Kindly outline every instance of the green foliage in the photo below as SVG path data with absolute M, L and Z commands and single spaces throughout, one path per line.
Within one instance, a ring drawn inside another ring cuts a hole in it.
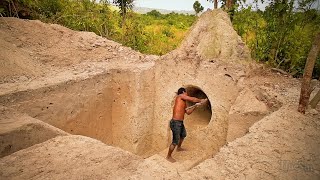
M 197 14 L 202 11 L 203 11 L 204 8 L 203 7 L 199 2 L 200 1 L 195 1 L 193 5 L 193 9 L 195 10 L 196 14 Z
M 173 12 L 168 14 L 163 18 L 171 25 L 174 26 L 179 29 L 183 29 L 187 30 L 188 28 L 192 26 L 192 25 L 196 19 L 197 18 L 193 15 L 189 15 L 179 14 Z
M 57 14 L 57 13 L 62 11 L 62 5 L 63 7 L 62 3 L 63 3 L 62 1 L 46 0 L 41 0 L 41 3 L 38 2 L 39 13 L 43 14 L 44 15 L 49 18 L 50 17 L 51 17 Z
M 172 13 L 164 15 L 157 11 L 152 11 L 146 14 L 138 14 L 130 11 L 126 11 L 126 21 L 123 21 L 123 18 L 118 11 L 113 11 L 114 7 L 111 7 L 107 0 L 100 0 L 98 4 L 95 0 L 8 0 L 5 4 L 3 14 L 10 17 L 10 13 L 6 13 L 8 8 L 8 2 L 12 3 L 14 1 L 17 6 L 18 11 L 22 9 L 29 11 L 32 19 L 39 19 L 46 22 L 59 24 L 75 30 L 94 32 L 99 35 L 123 44 L 143 53 L 150 54 L 162 55 L 171 51 L 179 45 L 188 29 L 196 19 L 196 17 L 192 15 L 187 15 Z M 128 4 L 128 8 L 133 6 L 129 5 L 134 1 L 122 1 Z M 119 6 L 120 1 L 118 1 Z
M 2 16 L 16 16 L 23 11 L 30 15 L 30 18 L 37 19 L 47 22 L 60 24 L 75 30 L 90 31 L 118 42 L 130 47 L 143 53 L 162 55 L 169 52 L 178 47 L 188 30 L 195 21 L 197 16 L 178 14 L 177 13 L 163 14 L 155 10 L 145 14 L 138 14 L 128 11 L 126 22 L 123 21 L 123 17 L 116 11 L 112 11 L 107 0 L 100 0 L 98 4 L 95 0 L 6 0 L 0 2 L 0 12 Z M 234 8 L 230 10 L 234 11 L 233 26 L 249 47 L 251 49 L 252 55 L 257 61 L 263 62 L 271 66 L 280 68 L 296 76 L 301 76 L 303 72 L 305 63 L 312 44 L 314 35 L 320 31 L 320 16 L 319 11 L 309 8 L 317 0 L 303 0 L 299 1 L 299 6 L 296 10 L 293 5 L 294 0 L 272 0 L 270 4 L 266 7 L 265 11 L 254 11 L 250 8 L 242 9 L 236 8 L 238 3 L 234 0 Z M 317 58 L 313 77 L 319 78 L 320 74 L 320 57 Z M 222 4 L 226 4 L 226 0 L 221 0 Z
M 159 19 L 163 18 L 163 16 L 160 12 L 156 10 L 152 10 L 152 11 L 145 13 L 149 16 L 151 16 L 155 18 Z
M 180 44 L 183 39 L 185 34 L 190 27 L 196 19 L 196 16 L 192 15 L 177 14 L 177 13 L 162 14 L 155 10 L 146 14 L 140 15 L 140 21 L 145 25 L 144 32 L 147 33 L 150 40 L 145 43 L 148 48 L 143 52 L 149 54 L 153 54 L 162 55 L 169 52 L 174 49 Z
M 314 35 L 320 31 L 320 15 L 318 11 L 308 8 L 309 3 L 305 3 L 304 6 L 299 6 L 299 12 L 294 7 L 294 0 L 278 0 L 276 1 L 272 1 L 266 8 L 264 12 L 258 11 L 252 11 L 250 7 L 236 12 L 234 17 L 233 24 L 235 29 L 248 45 L 251 50 L 253 57 L 259 61 L 264 62 L 270 66 L 280 68 L 288 72 L 297 77 L 302 75 L 307 57 L 311 47 Z M 314 77 L 318 78 L 320 75 L 319 57 L 314 70 Z M 308 0 L 311 4 L 313 0 Z
M 124 33 L 122 41 L 124 45 L 128 46 L 136 50 L 138 50 L 142 52 L 146 52 L 148 49 L 148 47 L 146 46 L 149 42 L 151 38 L 149 34 L 149 33 L 144 31 L 145 26 L 140 19 L 139 15 L 138 15 L 134 13 L 130 13 L 127 15 L 129 15 L 125 25 L 125 28 L 123 32 Z

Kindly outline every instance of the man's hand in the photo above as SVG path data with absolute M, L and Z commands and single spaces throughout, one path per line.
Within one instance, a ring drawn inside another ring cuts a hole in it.
M 202 105 L 202 103 L 200 102 L 195 104 L 196 106 L 197 107 Z
M 202 105 L 208 101 L 207 97 L 206 99 L 201 99 L 201 101 L 200 102 L 195 104 L 197 107 Z
M 202 105 L 208 101 L 207 97 L 206 99 L 201 99 L 201 101 L 197 103 L 196 103 L 193 105 L 186 108 L 185 110 L 193 109 Z

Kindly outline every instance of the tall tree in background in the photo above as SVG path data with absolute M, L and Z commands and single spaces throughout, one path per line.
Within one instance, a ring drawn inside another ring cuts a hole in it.
M 304 114 L 308 104 L 311 91 L 310 88 L 310 84 L 314 67 L 317 56 L 320 50 L 320 33 L 318 33 L 314 40 L 313 46 L 312 47 L 309 53 L 305 67 L 304 71 L 303 80 L 301 87 L 301 92 L 300 96 L 299 105 L 298 111 Z
M 233 6 L 235 2 L 234 0 L 225 0 L 225 6 L 227 9 L 231 9 Z
M 126 18 L 127 11 L 133 8 L 133 4 L 134 0 L 113 0 L 113 3 L 120 8 L 120 14 L 122 17 L 122 26 L 124 25 Z
M 200 1 L 195 1 L 193 5 L 193 9 L 195 10 L 196 14 L 196 16 L 199 12 L 203 11 L 204 7 L 198 2 Z
M 208 0 L 206 1 L 213 2 L 214 2 L 214 9 L 217 9 L 218 5 L 218 0 Z
M 237 0 L 219 0 L 222 4 L 222 6 L 223 8 L 228 10 L 233 8 L 234 5 L 237 4 Z M 217 9 L 218 5 L 218 0 L 206 0 L 209 2 L 213 2 L 214 4 L 214 9 Z M 245 0 L 238 0 L 241 1 L 245 2 Z
M 238 31 L 246 41 L 251 50 L 253 58 L 261 62 L 265 62 L 269 65 L 286 71 L 295 77 L 301 77 L 307 57 L 312 45 L 312 40 L 317 32 L 320 32 L 320 12 L 315 9 L 318 0 L 299 0 L 300 3 L 297 4 L 297 0 L 270 0 L 264 11 L 259 10 L 255 11 L 251 11 L 252 7 L 254 7 L 258 10 L 262 0 L 254 0 L 253 6 L 241 10 L 236 10 L 237 15 L 236 22 L 232 22 L 236 25 Z M 320 74 L 320 58 L 319 56 L 315 66 L 314 78 L 319 78 Z M 234 7 L 238 7 L 236 3 Z M 243 32 L 239 32 L 240 29 Z

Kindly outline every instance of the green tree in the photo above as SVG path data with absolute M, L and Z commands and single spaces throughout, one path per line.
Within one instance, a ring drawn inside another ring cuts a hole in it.
M 120 14 L 122 17 L 122 27 L 125 23 L 126 17 L 128 10 L 132 9 L 133 8 L 133 4 L 134 0 L 113 0 L 113 3 L 120 8 Z
M 157 10 L 153 10 L 151 11 L 146 13 L 147 15 L 152 16 L 156 18 L 162 18 L 162 14 L 158 11 Z
M 199 2 L 200 1 L 195 1 L 193 5 L 193 9 L 195 10 L 196 14 L 197 14 L 202 11 L 203 11 L 204 8 L 203 7 Z
M 251 10 L 251 7 L 244 9 L 237 9 L 235 13 L 235 18 L 232 22 L 235 28 L 245 41 L 251 50 L 252 54 L 252 57 L 259 61 L 265 62 L 270 66 L 279 68 L 286 71 L 296 77 L 302 76 L 308 53 L 311 47 L 313 37 L 320 32 L 320 12 L 315 9 L 310 8 L 317 0 L 305 0 L 304 3 L 295 4 L 295 0 L 272 0 L 270 4 L 266 7 L 265 11 L 256 10 L 256 11 Z M 316 60 L 313 78 L 319 78 L 320 74 L 320 56 Z M 258 7 L 258 0 L 255 0 L 255 6 Z

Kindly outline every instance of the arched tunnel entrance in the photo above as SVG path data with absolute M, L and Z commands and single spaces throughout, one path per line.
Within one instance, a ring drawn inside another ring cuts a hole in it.
M 198 130 L 207 126 L 209 123 L 211 119 L 212 113 L 211 104 L 209 99 L 205 93 L 198 87 L 194 86 L 186 86 L 186 89 L 189 96 L 196 97 L 202 99 L 208 98 L 208 102 L 205 104 L 201 106 L 196 108 L 192 114 L 190 115 L 185 116 L 185 123 L 187 128 L 192 131 L 194 130 Z M 187 105 L 188 107 L 193 105 L 196 103 L 188 102 L 187 101 Z

